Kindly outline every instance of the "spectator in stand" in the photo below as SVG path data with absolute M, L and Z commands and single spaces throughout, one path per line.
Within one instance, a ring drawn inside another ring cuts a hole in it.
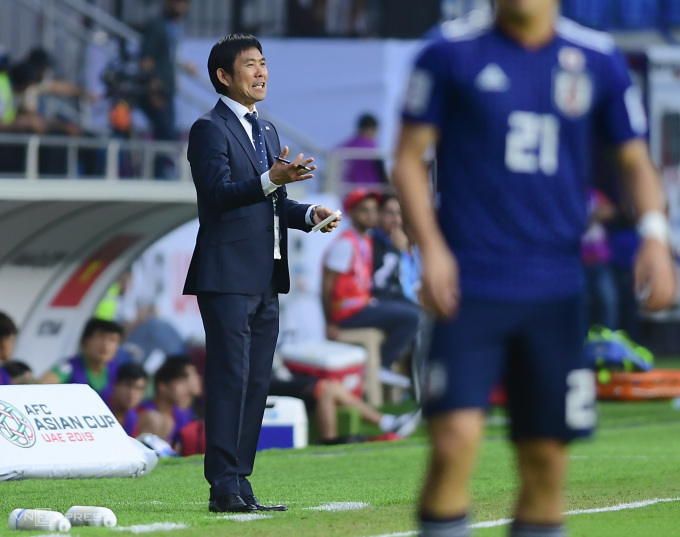
M 373 296 L 379 299 L 410 301 L 415 292 L 413 289 L 406 289 L 405 285 L 414 286 L 413 276 L 405 274 L 411 269 L 412 255 L 410 242 L 404 230 L 400 203 L 395 193 L 387 193 L 382 196 L 379 205 L 378 225 L 373 231 Z M 420 308 L 414 305 L 415 310 L 420 312 Z
M 7 132 L 40 134 L 46 132 L 46 127 L 44 123 L 41 119 L 19 112 L 15 99 L 14 92 L 15 90 L 12 82 L 10 68 L 10 58 L 4 48 L 0 45 L 0 133 Z M 2 171 L 8 171 L 15 166 L 8 166 L 7 159 L 12 156 L 9 151 L 2 150 Z M 23 163 L 19 163 L 19 168 L 23 167 Z
M 338 381 L 302 376 L 295 376 L 281 363 L 274 369 L 269 391 L 269 395 L 278 396 L 293 397 L 303 400 L 309 414 L 314 412 L 322 444 L 330 445 L 357 442 L 366 440 L 362 437 L 339 437 L 337 429 L 337 409 L 341 406 L 357 409 L 363 421 L 376 425 L 384 433 L 393 433 L 399 438 L 407 437 L 415 431 L 420 421 L 420 411 L 399 415 L 383 414 L 350 392 Z
M 3 362 L 0 366 L 0 385 L 21 384 L 29 384 L 34 382 L 32 371 L 30 367 L 23 362 L 14 360 Z
M 325 255 L 322 282 L 322 302 L 327 323 L 327 339 L 337 339 L 340 328 L 360 328 L 369 327 L 381 329 L 386 334 L 381 350 L 381 363 L 380 378 L 385 384 L 401 383 L 405 380 L 388 369 L 402 354 L 414 340 L 419 324 L 419 310 L 406 301 L 389 299 L 381 300 L 371 296 L 373 276 L 373 242 L 369 232 L 377 224 L 377 207 L 379 195 L 367 189 L 359 188 L 349 192 L 344 201 L 344 208 L 351 218 L 352 228 L 344 232 L 331 245 Z
M 590 218 L 588 228 L 582 237 L 581 248 L 582 258 L 585 266 L 586 288 L 589 304 L 589 325 L 598 324 L 613 330 L 618 329 L 618 293 L 615 274 L 610 264 L 611 258 L 611 252 L 608 241 L 608 233 L 605 225 L 616 217 L 616 209 L 610 200 L 598 189 L 587 187 L 588 210 Z
M 5 313 L 0 311 L 0 363 L 6 362 L 11 360 L 14 350 L 18 330 L 17 326 L 11 317 Z
M 143 34 L 140 57 L 140 69 L 149 76 L 148 92 L 142 103 L 142 108 L 151 122 L 154 138 L 158 140 L 175 140 L 176 132 L 174 100 L 176 91 L 176 67 L 178 66 L 194 77 L 198 72 L 193 64 L 177 61 L 177 48 L 183 34 L 182 20 L 190 8 L 190 0 L 164 0 L 162 17 L 150 21 Z
M 4 129 L 9 127 L 14 121 L 16 117 L 16 109 L 14 103 L 13 89 L 9 73 L 10 61 L 9 57 L 4 48 L 0 45 L 0 127 Z
M 105 401 L 110 397 L 117 377 L 118 365 L 114 360 L 121 344 L 123 332 L 122 326 L 114 322 L 95 318 L 91 318 L 86 324 L 80 340 L 80 351 L 77 355 L 54 367 L 42 376 L 41 382 L 50 384 L 63 383 L 89 384 Z
M 369 158 L 367 159 L 347 159 L 344 166 L 343 180 L 347 184 L 352 184 L 373 187 L 386 184 L 388 181 L 383 160 L 379 158 Z M 354 137 L 341 144 L 338 149 L 349 149 L 353 148 L 378 151 L 378 145 L 376 141 L 378 129 L 378 120 L 372 115 L 367 113 L 360 116 L 357 126 L 357 131 Z
M 118 421 L 123 427 L 125 431 L 129 436 L 134 437 L 138 436 L 138 415 L 137 410 L 144 398 L 147 385 L 147 378 L 145 370 L 140 365 L 130 362 L 120 366 L 111 394 L 105 401 L 108 406 Z
M 183 357 L 170 357 L 158 370 L 154 376 L 155 394 L 153 398 L 142 403 L 139 408 L 138 434 L 147 433 L 153 434 L 165 440 L 172 446 L 176 446 L 180 440 L 179 431 L 186 425 L 194 420 L 193 411 L 189 410 L 193 404 L 192 384 L 187 366 L 189 361 Z
M 12 67 L 11 76 L 17 110 L 24 120 L 40 127 L 46 133 L 78 136 L 83 134 L 83 129 L 77 124 L 59 117 L 47 117 L 44 112 L 44 97 L 49 96 L 64 98 L 91 100 L 91 96 L 82 88 L 68 81 L 54 78 L 52 74 L 52 60 L 49 54 L 43 48 L 33 48 L 23 61 Z

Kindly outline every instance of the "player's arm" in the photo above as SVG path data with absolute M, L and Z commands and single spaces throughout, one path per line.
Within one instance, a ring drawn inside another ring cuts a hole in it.
M 403 122 L 398 144 L 393 177 L 393 182 L 399 196 L 406 224 L 415 242 L 420 248 L 423 261 L 422 284 L 422 299 L 425 307 L 432 309 L 438 316 L 449 317 L 454 314 L 458 304 L 459 293 L 457 264 L 448 247 L 436 220 L 427 170 L 423 157 L 427 148 L 438 143 L 439 133 L 435 126 L 429 124 Z
M 617 157 L 622 176 L 623 185 L 632 204 L 638 223 L 638 228 L 643 240 L 637 255 L 634 274 L 636 291 L 644 307 L 652 311 L 663 309 L 671 305 L 675 296 L 675 269 L 670 250 L 670 228 L 665 212 L 665 199 L 662 185 L 651 159 L 645 142 L 640 137 L 621 144 L 617 151 Z

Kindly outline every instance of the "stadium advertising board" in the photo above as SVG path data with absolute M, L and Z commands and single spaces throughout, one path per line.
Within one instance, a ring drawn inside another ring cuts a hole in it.
M 139 476 L 152 471 L 157 459 L 152 452 L 128 436 L 98 394 L 87 385 L 25 385 L 19 386 L 0 386 L 0 481 L 33 478 L 78 478 Z

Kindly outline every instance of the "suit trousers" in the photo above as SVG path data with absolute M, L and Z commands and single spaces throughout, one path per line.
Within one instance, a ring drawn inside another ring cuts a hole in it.
M 278 295 L 272 283 L 261 295 L 247 295 L 212 293 L 199 293 L 197 297 L 206 335 L 206 409 L 205 416 L 206 450 L 204 464 L 204 474 L 211 487 L 210 493 L 211 499 L 228 494 L 252 495 L 253 491 L 247 478 L 252 474 L 271 375 L 272 362 L 279 329 L 279 308 Z

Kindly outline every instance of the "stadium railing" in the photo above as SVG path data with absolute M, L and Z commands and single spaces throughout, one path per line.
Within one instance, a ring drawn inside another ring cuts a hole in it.
M 0 178 L 23 179 L 30 181 L 42 179 L 96 179 L 109 181 L 167 179 L 191 182 L 190 168 L 186 158 L 187 145 L 185 143 L 131 140 L 126 140 L 111 138 L 86 138 L 55 136 L 0 134 Z M 158 176 L 156 169 L 159 162 L 163 162 L 171 171 L 162 177 Z

